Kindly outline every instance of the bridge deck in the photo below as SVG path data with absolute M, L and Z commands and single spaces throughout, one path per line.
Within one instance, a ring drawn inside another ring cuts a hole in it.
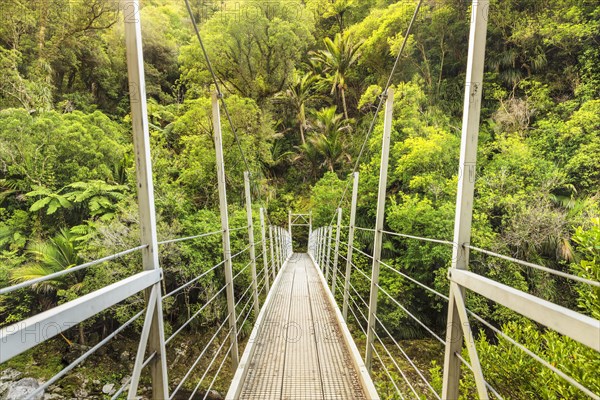
M 344 326 L 332 305 L 322 277 L 309 256 L 305 254 L 294 254 L 285 265 L 276 281 L 248 345 L 228 394 L 227 399 L 337 399 L 374 399 L 374 389 L 355 348 L 351 349 L 344 335 Z

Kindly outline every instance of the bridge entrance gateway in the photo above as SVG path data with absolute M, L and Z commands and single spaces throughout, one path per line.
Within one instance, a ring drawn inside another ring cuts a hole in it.
M 313 229 L 312 213 L 296 214 L 288 211 L 288 229 L 273 224 L 264 204 L 254 208 L 252 194 L 253 173 L 247 169 L 244 176 L 247 224 L 241 227 L 229 227 L 221 130 L 221 110 L 230 117 L 216 77 L 212 106 L 221 228 L 213 232 L 198 232 L 192 236 L 158 241 L 157 236 L 138 0 L 124 0 L 125 30 L 141 233 L 139 246 L 36 279 L 0 289 L 0 296 L 135 253 L 143 255 L 138 271 L 131 276 L 0 330 L 0 364 L 34 348 L 40 343 L 133 296 L 144 294 L 144 308 L 28 395 L 26 399 L 35 399 L 137 321 L 143 322 L 137 354 L 129 375 L 110 399 L 138 399 L 140 382 L 145 379 L 153 389 L 144 395 L 154 400 L 207 398 L 225 371 L 232 376 L 226 399 L 352 399 L 407 398 L 458 399 L 461 370 L 473 374 L 476 386 L 471 395 L 482 399 L 503 398 L 487 380 L 478 357 L 470 323 L 474 320 L 576 389 L 584 397 L 600 399 L 597 394 L 466 307 L 465 297 L 472 292 L 600 353 L 600 321 L 469 271 L 470 250 L 567 279 L 597 289 L 599 282 L 502 255 L 470 245 L 471 226 L 488 7 L 489 0 L 473 0 L 472 7 L 454 235 L 454 241 L 416 236 L 385 230 L 386 183 L 393 116 L 394 93 L 390 86 L 392 73 L 380 100 L 375 118 L 385 103 L 376 222 L 374 227 L 355 226 L 359 184 L 358 159 L 353 172 L 350 210 L 342 209 L 346 189 L 329 224 Z M 448 272 L 449 292 L 443 294 L 419 281 L 382 258 L 383 237 L 387 236 L 452 248 L 452 266 Z M 381 298 L 418 323 L 444 350 L 442 389 L 434 386 L 428 372 L 409 356 L 376 311 Z M 221 236 L 223 258 L 214 265 L 203 265 L 196 276 L 168 293 L 163 292 L 164 273 L 158 259 L 162 246 L 205 240 Z M 417 286 L 448 304 L 448 325 L 444 336 L 411 313 L 411 305 L 394 296 L 378 280 L 381 271 Z M 211 336 L 185 372 L 174 377 L 169 361 L 174 358 L 176 340 L 184 335 L 191 322 L 202 318 L 203 310 L 221 300 L 226 306 L 221 322 L 211 327 Z M 216 271 L 224 277 L 224 283 L 185 321 L 166 336 L 163 318 L 163 302 Z M 293 253 L 292 228 L 301 225 L 309 228 L 307 253 Z M 358 233 L 369 238 L 369 246 L 355 245 Z M 253 324 L 249 339 L 244 342 L 241 327 Z M 251 284 L 238 282 L 246 270 Z M 369 288 L 368 297 L 361 295 L 358 285 Z M 205 53 L 207 65 L 213 77 L 210 61 Z M 387 385 L 386 395 L 376 392 Z M 468 360 L 463 357 L 463 347 L 467 350 Z M 403 46 L 409 36 L 410 23 Z

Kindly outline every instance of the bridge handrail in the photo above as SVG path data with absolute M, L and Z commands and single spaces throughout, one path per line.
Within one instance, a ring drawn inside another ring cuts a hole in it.
M 472 317 L 499 336 L 516 347 L 580 391 L 591 398 L 597 398 L 597 395 L 585 386 L 520 343 L 466 307 L 466 312 Z M 597 286 L 596 282 L 578 277 L 531 263 L 468 245 L 464 245 L 467 248 L 530 267 L 539 269 L 557 275 L 583 283 Z M 440 343 L 445 345 L 446 341 L 438 335 L 429 327 L 408 310 L 384 288 L 380 284 L 376 284 L 377 290 L 383 293 L 387 298 L 432 335 Z M 366 323 L 368 319 L 355 300 L 355 294 L 366 306 L 366 301 L 362 298 L 350 280 L 348 287 L 355 293 L 348 293 L 348 298 L 351 303 L 349 309 L 355 319 L 360 330 L 366 334 L 354 309 L 358 310 Z M 381 265 L 416 284 L 422 288 L 447 301 L 450 300 L 447 296 L 415 279 L 384 261 L 378 260 Z M 387 335 L 404 355 L 405 351 L 401 347 L 379 317 L 375 316 L 375 320 L 384 330 Z M 371 279 L 368 275 L 342 254 L 336 255 L 345 260 L 350 269 L 358 271 L 363 278 Z M 449 245 L 453 243 L 434 239 L 424 238 L 412 235 L 397 234 L 397 236 Z M 489 392 L 499 399 L 503 397 L 484 378 L 484 383 Z M 383 346 L 385 351 L 391 357 L 390 353 L 381 337 L 377 332 L 373 332 L 377 341 Z M 333 268 L 333 261 L 323 257 L 321 268 Z M 343 271 L 338 266 L 336 276 L 339 286 L 343 287 L 342 279 Z M 358 253 L 372 260 L 372 256 L 353 245 L 350 247 Z M 458 359 L 467 367 L 472 370 L 472 366 L 459 354 Z M 382 365 L 389 379 L 393 379 L 386 365 Z M 325 248 L 324 252 L 328 251 L 328 245 L 326 237 L 322 237 Z M 318 244 L 312 242 L 311 251 L 320 248 Z M 383 362 L 381 356 L 373 346 L 378 361 Z M 396 382 L 392 381 L 392 383 L 400 395 L 402 394 Z M 356 229 L 373 232 L 373 229 L 356 227 Z M 348 243 L 340 241 L 340 243 L 348 248 Z M 431 391 L 432 387 L 426 382 L 427 386 Z M 404 377 L 404 373 L 399 369 L 400 374 Z M 436 397 L 440 398 L 438 393 L 434 393 Z M 394 362 L 395 367 L 401 367 Z M 390 233 L 388 230 L 382 233 Z
M 542 271 L 558 276 L 575 281 L 597 287 L 600 287 L 600 282 L 592 280 L 550 268 L 537 264 L 525 261 L 519 259 L 504 255 L 467 244 L 462 245 L 469 249 L 488 255 L 525 266 Z
M 462 246 L 471 250 L 518 264 L 568 279 L 596 287 L 600 287 L 600 282 L 554 269 L 538 264 L 522 260 L 495 252 L 467 244 L 462 244 Z M 388 235 L 412 239 L 452 246 L 456 243 L 447 240 L 423 237 L 383 230 L 381 232 Z M 375 232 L 374 229 L 355 226 L 354 229 L 370 232 Z M 360 250 L 354 247 L 354 249 L 366 255 Z
M 434 331 L 417 318 L 398 302 L 386 291 L 378 285 L 377 286 L 380 290 L 384 291 L 387 296 L 398 306 L 418 323 L 443 345 L 446 343 L 443 339 L 433 332 Z M 396 270 L 380 260 L 381 264 L 388 267 L 394 271 L 400 273 L 421 286 L 437 294 L 448 301 L 448 297 L 421 283 Z M 375 320 L 379 323 L 403 354 L 406 354 L 380 319 L 375 315 Z M 493 395 L 502 400 L 503 398 L 490 383 L 484 380 L 484 383 Z M 351 295 L 349 295 L 349 299 L 353 304 L 361 315 L 366 323 L 369 322 L 367 318 Z M 349 281 L 349 286 L 366 307 L 368 310 L 368 305 L 366 302 L 360 295 L 352 283 Z M 391 355 L 385 344 L 374 329 L 374 335 L 391 357 Z M 460 356 L 459 355 L 459 360 L 469 368 L 472 369 L 469 363 Z M 395 362 L 393 363 L 398 369 L 401 375 L 406 379 L 405 374 Z M 366 276 L 356 265 L 351 262 L 350 263 L 352 267 Z M 355 313 L 351 307 L 349 308 L 358 324 L 358 319 Z M 358 325 L 362 332 L 366 335 L 366 332 L 360 324 Z M 380 356 L 376 355 L 381 364 L 383 362 Z M 409 363 L 414 367 L 412 359 L 408 359 Z M 392 379 L 388 369 L 386 373 L 390 379 Z M 392 382 L 393 386 L 398 390 L 396 383 Z M 433 389 L 428 382 L 425 382 L 430 389 Z M 407 384 L 414 390 L 411 384 L 407 380 Z M 434 392 L 436 398 L 440 398 L 438 394 Z M 382 364 L 383 368 L 387 370 L 387 366 Z M 338 269 L 338 273 L 342 274 L 342 270 Z M 403 398 L 400 391 L 396 392 Z M 342 254 L 338 256 L 346 259 Z M 474 314 L 473 312 L 467 309 L 469 313 Z M 418 375 L 422 376 L 422 374 L 417 371 Z M 376 352 L 375 348 L 372 349 Z
M 143 245 L 135 247 L 111 255 L 94 260 L 72 267 L 41 277 L 32 279 L 10 286 L 0 289 L 0 295 L 4 295 L 20 289 L 26 288 L 35 284 L 54 279 L 58 277 L 72 273 L 101 263 L 113 260 L 134 252 L 147 248 L 149 245 Z

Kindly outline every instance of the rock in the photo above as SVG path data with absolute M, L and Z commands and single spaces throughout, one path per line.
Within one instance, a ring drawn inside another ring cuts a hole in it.
M 52 385 L 48 390 L 49 392 L 54 393 L 61 393 L 63 390 L 63 388 L 57 385 Z
M 106 384 L 102 387 L 102 391 L 104 394 L 111 395 L 114 393 L 115 393 L 115 388 L 114 390 L 115 385 L 111 383 L 110 384 Z
M 211 390 L 206 393 L 205 398 L 209 400 L 223 400 L 224 398 L 224 396 L 220 393 L 214 390 Z
M 130 378 L 130 376 L 124 376 L 121 380 L 121 385 L 125 385 L 126 383 Z
M 0 381 L 0 399 L 2 399 L 4 398 L 4 394 L 9 388 L 13 383 L 14 382 L 8 382 Z
M 120 354 L 120 358 L 121 362 L 126 362 L 130 360 L 130 353 L 127 351 L 125 351 Z
M 11 368 L 7 368 L 0 373 L 0 382 L 3 381 L 16 381 L 22 374 L 21 372 L 15 369 Z
M 75 390 L 74 395 L 79 399 L 87 399 L 89 396 L 89 392 L 82 388 L 77 388 L 79 389 Z
M 39 387 L 39 384 L 36 379 L 32 378 L 24 378 L 20 380 L 11 384 L 10 385 L 6 394 L 4 398 L 6 400 L 20 400 L 27 397 Z M 31 399 L 33 400 L 41 400 L 44 395 L 43 391 Z
M 94 385 L 98 386 L 102 383 L 98 380 L 93 380 L 92 382 Z

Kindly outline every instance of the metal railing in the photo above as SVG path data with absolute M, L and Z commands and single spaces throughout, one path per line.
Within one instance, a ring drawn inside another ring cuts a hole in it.
M 359 176 L 355 169 L 348 227 L 341 224 L 341 206 L 345 190 L 330 223 L 311 232 L 308 249 L 331 284 L 331 292 L 336 296 L 336 286 L 343 283 L 336 275 L 344 272 L 343 289 L 337 298 L 341 303 L 343 317 L 348 321 L 348 309 L 366 337 L 365 364 L 370 370 L 374 354 L 394 387 L 399 398 L 405 398 L 400 386 L 393 377 L 376 346 L 381 346 L 403 378 L 408 377 L 393 358 L 380 334 L 385 333 L 396 347 L 401 347 L 378 315 L 377 309 L 379 293 L 383 294 L 387 303 L 401 310 L 444 347 L 443 379 L 441 392 L 433 391 L 436 398 L 454 399 L 459 397 L 459 383 L 462 365 L 473 373 L 477 396 L 483 399 L 503 397 L 485 380 L 471 326 L 472 318 L 590 398 L 600 399 L 600 393 L 595 393 L 573 377 L 565 373 L 560 366 L 552 364 L 466 307 L 465 293 L 477 294 L 493 304 L 503 306 L 529 319 L 600 353 L 600 321 L 473 272 L 469 270 L 469 251 L 475 252 L 567 279 L 595 290 L 600 286 L 599 282 L 470 245 L 477 156 L 477 141 L 483 79 L 484 57 L 489 6 L 489 0 L 480 0 L 472 2 L 467 75 L 466 80 L 454 231 L 453 241 L 384 230 L 386 193 L 391 132 L 392 128 L 394 93 L 391 87 L 381 99 L 386 101 L 384 115 L 375 224 L 373 228 L 356 227 L 356 216 Z M 451 263 L 448 273 L 449 292 L 444 294 L 395 267 L 382 256 L 384 234 L 394 239 L 411 240 L 429 244 L 451 247 L 452 254 L 447 261 Z M 402 279 L 406 279 L 448 303 L 445 340 L 411 311 L 410 305 L 404 304 L 379 283 L 380 267 Z M 356 278 L 369 282 L 368 299 L 362 299 L 352 282 Z M 355 231 L 372 234 L 372 241 L 368 246 L 354 245 Z M 344 271 L 337 267 L 340 254 L 340 245 L 346 248 L 346 267 Z M 355 258 L 370 266 L 370 275 L 356 266 Z M 347 243 L 339 243 L 341 228 L 348 229 Z M 419 398 L 414 385 L 406 381 L 410 393 Z M 363 313 L 354 295 L 358 296 L 363 304 L 368 305 Z M 469 363 L 462 356 L 463 345 L 467 350 Z M 331 241 L 334 229 L 336 240 L 333 247 Z M 426 386 L 431 393 L 433 388 L 430 381 Z M 337 213 L 337 225 L 332 224 Z
M 368 316 L 369 308 L 368 299 L 357 290 L 353 281 L 358 279 L 371 285 L 373 277 L 356 265 L 352 257 L 361 257 L 371 263 L 375 261 L 375 257 L 355 245 L 349 232 L 348 241 L 330 244 L 329 240 L 332 230 L 339 232 L 345 228 L 350 230 L 350 226 L 336 226 L 332 225 L 315 229 L 310 236 L 308 250 L 313 256 L 324 275 L 329 276 L 333 294 L 342 309 L 349 310 L 356 328 L 367 338 L 369 329 L 373 334 L 373 340 L 366 345 L 371 348 L 380 369 L 389 380 L 397 396 L 401 399 L 413 397 L 419 399 L 423 396 L 432 396 L 438 399 L 442 399 L 442 394 L 437 391 L 427 377 L 427 373 L 419 368 L 416 361 L 411 358 L 391 330 L 375 312 L 374 317 L 376 324 L 369 326 Z M 537 322 L 548 326 L 549 317 L 544 317 L 543 313 L 526 313 L 524 304 L 528 307 L 534 304 L 547 313 L 552 312 L 552 318 L 566 325 L 576 325 L 576 329 L 562 327 L 554 330 L 592 348 L 599 352 L 600 322 L 589 317 L 522 292 L 515 298 L 517 290 L 479 275 L 475 276 L 472 281 L 460 286 L 494 301 L 495 297 L 475 284 L 482 281 L 499 293 L 525 302 L 513 307 L 509 304 L 498 303 L 522 314 Z M 597 399 L 599 395 L 545 359 L 528 348 L 476 313 L 464 306 L 464 311 L 470 317 L 521 351 L 590 398 Z M 435 329 L 429 326 L 410 310 L 409 305 L 404 304 L 379 283 L 375 283 L 375 290 L 383 295 L 387 303 L 395 306 L 422 328 L 422 330 L 446 348 L 447 342 Z M 580 283 L 587 284 L 592 288 L 599 286 L 598 282 L 572 275 L 468 245 L 461 246 L 491 256 L 539 270 Z M 409 281 L 443 301 L 448 302 L 450 297 L 423 283 L 397 268 L 380 256 L 378 263 L 393 274 Z M 381 235 L 452 247 L 455 245 L 450 241 L 423 237 L 382 230 Z M 456 353 L 461 365 L 476 374 L 485 375 L 477 362 L 475 366 Z M 395 359 L 399 355 L 404 358 L 422 385 L 418 385 Z M 502 395 L 487 380 L 483 379 L 483 384 L 489 396 L 502 399 Z M 339 257 L 346 265 L 346 271 L 333 265 Z M 354 227 L 353 231 L 363 231 L 375 233 L 374 229 L 359 227 Z M 583 334 L 577 331 L 583 325 L 587 331 Z M 342 254 L 344 247 L 350 254 L 350 258 Z M 393 377 L 397 374 L 402 378 L 402 384 Z M 331 281 L 337 279 L 336 285 Z M 390 349 L 390 345 L 394 348 L 395 352 Z M 465 335 L 471 335 L 470 331 Z
M 134 93 L 142 98 L 132 102 L 132 118 L 134 127 L 137 175 L 138 200 L 140 213 L 141 245 L 42 277 L 30 280 L 0 289 L 0 295 L 6 295 L 19 290 L 27 290 L 35 285 L 138 252 L 142 259 L 141 271 L 107 286 L 1 329 L 0 334 L 0 364 L 50 339 L 129 298 L 145 291 L 145 309 L 138 312 L 27 396 L 26 399 L 34 398 L 62 378 L 133 324 L 143 316 L 144 320 L 137 352 L 130 376 L 112 396 L 114 400 L 126 394 L 127 398 L 136 398 L 142 370 L 149 367 L 153 399 L 172 399 L 190 379 L 202 372 L 190 398 L 201 388 L 206 376 L 212 374 L 206 393 L 211 390 L 224 368 L 227 358 L 231 358 L 231 369 L 236 370 L 238 362 L 238 345 L 242 335 L 239 328 L 258 315 L 261 306 L 260 299 L 266 295 L 273 280 L 292 251 L 291 238 L 287 230 L 268 223 L 268 235 L 264 209 L 260 207 L 260 241 L 254 241 L 254 223 L 249 172 L 244 173 L 247 226 L 229 228 L 218 98 L 213 94 L 212 104 L 221 222 L 220 230 L 160 241 L 157 238 L 148 134 L 143 121 L 147 119 L 146 111 L 140 104 L 145 102 L 141 57 L 141 41 L 138 18 L 126 22 L 126 35 L 134 40 L 127 40 L 127 55 L 130 77 L 140 90 Z M 221 235 L 223 246 L 222 260 L 207 268 L 200 267 L 197 275 L 166 293 L 164 272 L 159 265 L 160 247 L 210 238 Z M 227 303 L 227 312 L 205 347 L 171 392 L 166 354 L 180 335 L 210 307 L 219 307 L 221 297 Z M 208 297 L 193 314 L 183 322 L 165 339 L 165 333 L 162 301 L 174 297 L 185 289 L 201 289 Z M 222 286 L 211 291 L 210 285 L 200 285 L 201 280 L 222 269 L 225 281 Z M 243 232 L 248 242 L 234 254 L 231 250 L 230 234 Z M 195 371 L 211 346 L 219 346 L 204 371 Z M 250 283 L 242 293 L 236 296 L 235 283 L 247 276 Z M 257 272 L 257 261 L 262 259 L 262 265 Z M 131 2 L 136 12 L 139 3 Z M 256 246 L 262 247 L 256 257 Z
M 2 347 L 0 354 L 0 361 L 5 362 L 19 354 L 36 346 L 96 314 L 108 309 L 117 303 L 150 287 L 161 279 L 161 271 L 144 271 L 84 296 L 1 329 L 0 336 Z M 242 310 L 236 320 L 236 326 L 244 326 L 254 311 L 254 286 L 258 289 L 257 297 L 266 294 L 267 283 L 274 270 L 278 272 L 281 267 L 281 258 L 268 260 L 268 253 L 260 252 L 258 256 L 250 260 L 233 275 L 233 281 L 247 273 L 250 266 L 258 259 L 264 259 L 263 266 L 255 277 L 257 285 L 249 285 L 237 298 L 235 307 Z M 75 368 L 127 329 L 144 314 L 146 310 L 141 310 L 36 389 L 26 398 L 34 398 L 66 376 Z M 221 339 L 218 352 L 214 354 L 193 392 L 197 391 L 227 341 L 222 337 L 232 330 L 223 330 L 229 319 L 229 313 L 215 331 L 197 358 L 171 393 L 169 398 L 173 398 L 191 376 L 197 366 L 217 340 Z M 248 245 L 228 258 L 232 260 L 250 252 L 251 246 L 266 244 L 273 248 L 276 254 L 281 254 L 284 260 L 288 257 L 291 249 L 287 244 L 292 242 L 283 228 L 271 227 L 276 239 L 263 238 L 258 242 Z M 164 341 L 164 346 L 168 345 L 210 306 L 215 304 L 219 297 L 223 297 L 227 287 L 234 283 L 227 283 L 214 293 L 185 321 Z M 225 265 L 224 259 L 164 295 L 161 299 L 166 299 L 193 285 Z M 92 261 L 79 266 L 61 271 L 61 276 L 133 253 L 148 246 L 138 247 Z M 222 230 L 158 242 L 162 245 L 191 241 L 224 234 Z M 11 293 L 17 290 L 26 290 L 43 280 L 33 279 L 1 289 L 3 294 Z M 125 394 L 131 386 L 132 379 L 136 381 L 139 377 L 129 377 L 112 395 L 112 399 L 116 399 Z M 53 327 L 41 337 L 31 336 L 32 328 L 47 323 Z M 223 368 L 226 357 L 223 356 L 216 373 L 212 377 L 208 390 L 212 388 L 216 380 L 216 376 Z M 158 355 L 154 352 L 140 364 L 140 370 L 147 366 Z M 60 325 L 60 319 L 64 316 L 68 319 L 68 324 Z M 247 229 L 246 225 L 229 231 L 241 231 Z M 229 343 L 225 354 L 230 354 L 233 344 Z M 96 310 L 92 313 L 79 311 L 85 308 Z

